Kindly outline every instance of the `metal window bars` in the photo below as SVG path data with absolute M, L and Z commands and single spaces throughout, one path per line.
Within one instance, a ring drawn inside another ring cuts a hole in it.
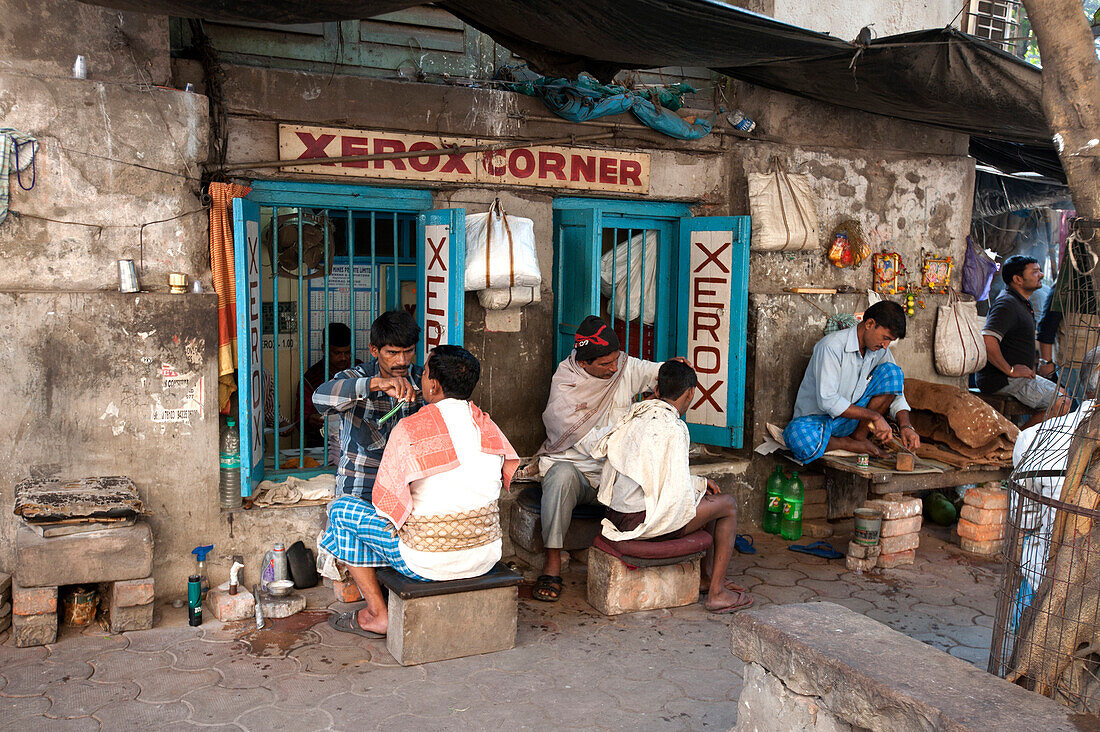
M 1082 401 L 1079 409 L 1061 417 L 1049 417 L 1038 426 L 1022 432 L 1015 450 L 1015 468 L 1008 482 L 1009 503 L 1003 553 L 1004 575 L 1000 586 L 988 671 L 1061 702 L 1079 712 L 1100 713 L 1100 410 L 1095 409 L 1100 339 L 1094 281 L 1096 262 L 1093 230 L 1074 226 L 1067 242 L 1050 306 L 1062 313 L 1055 358 L 1058 378 L 1070 396 Z
M 603 230 L 603 250 L 601 254 L 601 314 L 618 334 L 622 349 L 630 356 L 650 360 L 668 355 L 658 352 L 654 333 L 661 326 L 659 315 L 672 316 L 661 306 L 663 293 L 659 293 L 656 272 L 663 253 L 662 231 L 658 229 L 607 227 Z

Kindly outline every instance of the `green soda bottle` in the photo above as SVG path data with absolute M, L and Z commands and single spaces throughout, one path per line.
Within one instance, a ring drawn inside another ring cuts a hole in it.
M 802 535 L 802 519 L 804 496 L 804 486 L 798 475 L 797 471 L 793 471 L 790 478 L 787 482 L 783 492 L 781 530 L 782 538 L 791 541 L 800 539 Z
M 763 528 L 765 532 L 772 534 L 779 534 L 782 514 L 782 500 L 786 479 L 780 465 L 776 465 L 775 469 L 768 479 L 766 485 L 766 501 L 763 519 Z

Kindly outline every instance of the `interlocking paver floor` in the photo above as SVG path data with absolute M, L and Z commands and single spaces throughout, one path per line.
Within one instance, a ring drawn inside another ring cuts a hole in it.
M 566 573 L 566 592 L 557 605 L 521 599 L 516 647 L 510 651 L 407 668 L 397 665 L 382 642 L 341 634 L 322 624 L 302 633 L 299 646 L 273 657 L 254 657 L 238 638 L 252 628 L 250 622 L 226 626 L 211 620 L 199 628 L 187 628 L 184 610 L 162 607 L 154 630 L 110 636 L 98 628 L 64 630 L 58 642 L 45 648 L 15 649 L 9 634 L 0 636 L 0 729 L 223 729 L 304 730 L 623 729 L 637 730 L 730 729 L 735 722 L 744 664 L 729 651 L 729 616 L 708 614 L 700 605 L 607 618 L 594 611 L 584 600 L 584 568 L 574 561 Z M 830 561 L 788 551 L 783 540 L 757 533 L 757 555 L 735 555 L 729 578 L 750 587 L 758 605 L 817 600 L 839 603 L 984 668 L 991 639 L 999 566 L 969 558 L 925 528 L 916 565 L 864 576 L 845 571 L 843 560 Z M 843 551 L 848 537 L 837 536 L 832 544 Z M 311 598 L 332 597 L 316 589 Z

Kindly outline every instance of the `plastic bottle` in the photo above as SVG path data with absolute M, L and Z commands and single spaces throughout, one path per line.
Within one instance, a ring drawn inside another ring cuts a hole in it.
M 776 465 L 775 469 L 768 479 L 766 485 L 766 501 L 763 519 L 763 528 L 765 532 L 772 534 L 779 534 L 782 514 L 782 499 L 786 480 L 781 466 Z
M 802 535 L 802 520 L 804 496 L 804 486 L 798 475 L 798 471 L 793 471 L 783 491 L 781 531 L 782 538 L 791 541 L 800 539 Z
M 201 578 L 197 575 L 191 575 L 188 579 L 188 592 L 189 626 L 199 626 L 202 622 Z
M 200 577 L 201 597 L 201 601 L 204 602 L 209 591 L 210 585 L 206 569 L 206 556 L 212 550 L 213 545 L 196 546 L 191 552 L 195 557 L 196 563 L 194 575 Z
M 226 429 L 222 432 L 220 444 L 220 465 L 219 504 L 224 509 L 231 509 L 240 507 L 242 501 L 241 494 L 240 471 L 240 438 L 235 419 L 229 417 Z
M 261 587 L 266 590 L 268 584 L 272 581 L 289 579 L 289 574 L 284 544 L 278 541 L 273 545 L 273 549 L 265 553 L 261 570 Z

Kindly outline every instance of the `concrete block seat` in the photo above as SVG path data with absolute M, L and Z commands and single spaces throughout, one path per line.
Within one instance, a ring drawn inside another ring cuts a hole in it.
M 540 483 L 533 483 L 523 488 L 512 503 L 509 527 L 509 534 L 514 544 L 518 556 L 533 567 L 542 568 L 542 554 L 545 550 L 542 531 L 541 512 L 542 488 Z M 563 542 L 565 551 L 579 551 L 589 548 L 600 531 L 605 511 L 603 505 L 577 505 L 572 513 L 572 520 Z
M 377 570 L 377 577 L 380 583 L 389 590 L 387 648 L 398 662 L 406 666 L 505 650 L 514 647 L 517 628 L 518 588 L 523 576 L 499 562 L 488 572 L 478 577 L 458 580 L 425 582 L 410 579 L 389 568 Z
M 712 535 L 703 529 L 676 539 L 611 541 L 600 535 L 596 537 L 588 557 L 587 597 L 589 604 L 605 615 L 682 606 L 698 602 L 701 570 L 701 557 L 712 544 Z

